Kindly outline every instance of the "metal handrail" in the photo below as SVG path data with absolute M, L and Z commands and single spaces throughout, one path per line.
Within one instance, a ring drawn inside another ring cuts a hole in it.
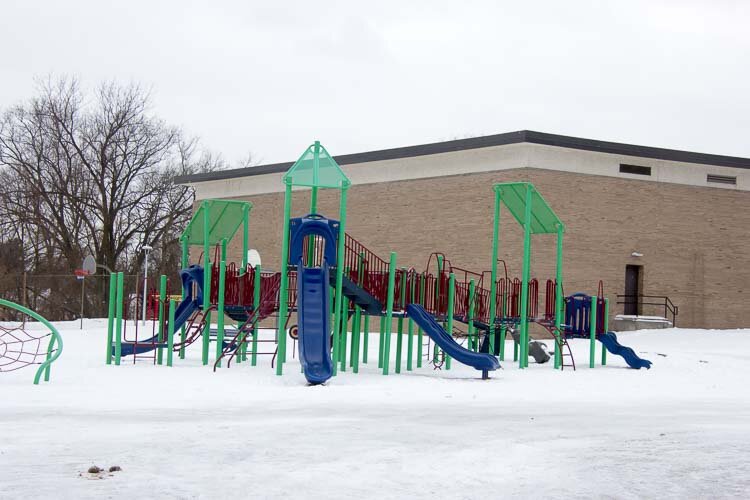
M 617 304 L 629 305 L 632 304 L 639 304 L 642 306 L 658 306 L 664 308 L 664 317 L 668 318 L 671 314 L 673 326 L 676 326 L 676 317 L 679 313 L 679 308 L 671 300 L 668 296 L 664 296 L 637 294 L 617 294 Z M 650 300 L 644 303 L 643 299 Z

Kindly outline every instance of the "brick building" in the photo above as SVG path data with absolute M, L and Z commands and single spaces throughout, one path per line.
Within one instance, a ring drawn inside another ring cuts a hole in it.
M 480 271 L 490 268 L 493 182 L 531 181 L 567 226 L 564 243 L 564 291 L 595 293 L 601 279 L 613 313 L 665 314 L 663 308 L 646 304 L 618 305 L 618 295 L 635 293 L 668 297 L 679 307 L 678 326 L 721 328 L 750 326 L 750 171 L 750 159 L 606 142 L 526 131 L 339 156 L 335 158 L 352 182 L 348 197 L 347 232 L 385 258 L 392 249 L 398 252 L 398 265 L 424 269 L 431 252 L 442 251 L 455 266 Z M 292 163 L 283 163 L 183 177 L 180 182 L 194 186 L 198 200 L 209 198 L 234 198 L 252 201 L 250 246 L 259 250 L 265 268 L 279 269 L 283 198 L 282 176 Z M 504 211 L 499 257 L 505 260 L 511 277 L 521 275 L 522 231 Z M 554 236 L 537 236 L 533 244 L 532 275 L 542 282 L 554 275 Z M 320 192 L 319 211 L 335 219 L 338 215 L 338 191 Z M 309 190 L 295 193 L 292 215 L 305 214 L 309 206 Z M 229 248 L 230 259 L 241 260 L 239 242 Z

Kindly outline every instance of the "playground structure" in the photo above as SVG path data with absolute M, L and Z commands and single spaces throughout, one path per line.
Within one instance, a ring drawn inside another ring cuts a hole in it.
M 281 375 L 287 359 L 287 339 L 298 341 L 300 362 L 309 384 L 320 384 L 350 367 L 356 374 L 361 363 L 368 363 L 370 318 L 380 318 L 378 368 L 385 374 L 390 374 L 392 329 L 397 323 L 394 372 L 400 373 L 406 357 L 406 371 L 421 367 L 425 359 L 436 367 L 450 369 L 453 359 L 479 370 L 485 379 L 505 358 L 506 335 L 514 336 L 514 360 L 526 369 L 530 355 L 540 363 L 550 359 L 542 346 L 529 338 L 529 323 L 536 323 L 547 329 L 554 339 L 554 368 L 576 367 L 566 338 L 587 334 L 591 343 L 589 366 L 595 367 L 596 340 L 603 343 L 602 364 L 606 364 L 606 350 L 623 356 L 633 368 L 647 367 L 651 365 L 617 342 L 616 336 L 607 332 L 607 300 L 583 295 L 562 296 L 562 242 L 565 226 L 531 183 L 501 183 L 494 186 L 495 195 L 491 270 L 477 272 L 453 266 L 443 253 L 431 253 L 424 271 L 397 267 L 397 253 L 391 252 L 388 259 L 381 258 L 346 232 L 346 202 L 350 181 L 324 147 L 317 142 L 309 147 L 284 176 L 285 191 L 280 270 L 272 273 L 248 264 L 250 203 L 226 200 L 203 200 L 182 236 L 182 299 L 179 305 L 168 297 L 166 276 L 161 277 L 158 295 L 152 292 L 153 318 L 150 331 L 139 335 L 137 321 L 133 325 L 135 335 L 127 339 L 122 275 L 111 275 L 107 354 L 107 363 L 119 364 L 122 356 L 147 357 L 157 363 L 172 364 L 174 351 L 183 357 L 187 347 L 201 338 L 203 365 L 209 364 L 211 341 L 215 342 L 214 368 L 249 359 L 255 366 L 258 354 L 270 354 L 277 374 Z M 524 230 L 522 278 L 510 278 L 503 262 L 504 276 L 498 276 L 501 208 L 503 204 Z M 531 237 L 537 234 L 557 234 L 556 276 L 546 281 L 544 310 L 539 313 L 539 281 L 530 277 Z M 317 204 L 319 189 L 337 189 L 340 194 L 338 221 L 319 214 Z M 310 189 L 310 211 L 304 216 L 291 217 L 293 189 Z M 239 266 L 226 261 L 227 245 L 242 226 L 243 260 Z M 259 321 L 271 317 L 277 320 L 274 340 L 259 340 Z M 202 246 L 202 265 L 188 265 L 190 245 Z M 270 352 L 257 351 L 262 342 L 273 344 Z M 226 328 L 225 317 L 236 322 L 236 327 Z M 216 311 L 216 329 L 211 327 L 212 311 Z M 289 325 L 296 312 L 297 325 Z
M 20 322 L 15 322 L 11 325 L 5 324 L 0 325 L 0 373 L 14 371 L 32 365 L 38 365 L 33 382 L 37 386 L 43 373 L 44 380 L 49 381 L 50 376 L 51 364 L 58 359 L 62 352 L 63 346 L 62 338 L 57 329 L 47 320 L 37 313 L 23 306 L 10 301 L 0 299 L 0 306 L 10 309 L 22 314 L 25 318 Z M 26 315 L 44 325 L 47 331 L 27 328 Z M 45 339 L 49 339 L 45 349 L 44 344 Z

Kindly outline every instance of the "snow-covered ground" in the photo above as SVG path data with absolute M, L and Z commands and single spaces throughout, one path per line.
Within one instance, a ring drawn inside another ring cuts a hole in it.
M 237 365 L 214 372 L 200 365 L 197 343 L 172 368 L 124 359 L 123 366 L 105 366 L 105 320 L 89 320 L 80 331 L 76 322 L 59 324 L 65 343 L 63 355 L 53 367 L 51 382 L 32 386 L 33 368 L 0 374 L 0 498 L 430 498 L 570 497 L 579 498 L 747 498 L 750 490 L 750 330 L 716 331 L 673 329 L 622 333 L 619 340 L 655 363 L 651 371 L 627 369 L 623 359 L 609 355 L 607 366 L 588 369 L 588 343 L 584 340 L 571 341 L 579 370 L 554 371 L 549 365 L 533 365 L 523 371 L 507 360 L 489 381 L 478 380 L 478 372 L 455 363 L 449 372 L 426 366 L 414 372 L 382 376 L 376 367 L 377 334 L 371 335 L 371 362 L 356 375 L 349 371 L 336 377 L 325 386 L 307 387 L 296 360 L 289 360 L 282 378 L 272 374 L 269 357 L 262 357 L 261 366 Z M 93 464 L 105 467 L 118 464 L 123 471 L 94 477 L 85 472 Z

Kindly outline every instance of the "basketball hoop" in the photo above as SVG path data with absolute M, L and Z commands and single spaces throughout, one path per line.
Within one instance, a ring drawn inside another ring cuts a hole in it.
M 77 269 L 73 271 L 77 281 L 83 281 L 87 275 L 91 274 L 86 270 L 82 269 Z

